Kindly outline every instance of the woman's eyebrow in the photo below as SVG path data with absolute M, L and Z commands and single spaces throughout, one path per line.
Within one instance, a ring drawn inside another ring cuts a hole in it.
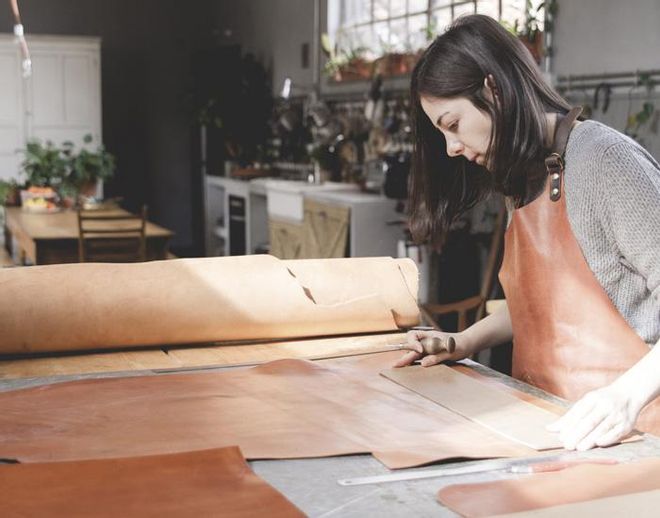
M 436 122 L 437 126 L 441 126 L 442 124 L 442 118 L 450 112 L 446 111 L 438 117 Z

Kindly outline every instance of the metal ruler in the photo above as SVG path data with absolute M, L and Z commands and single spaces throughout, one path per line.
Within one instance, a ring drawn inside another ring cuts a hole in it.
M 414 480 L 447 476 L 453 476 L 485 472 L 496 471 L 525 472 L 524 468 L 533 464 L 568 461 L 582 459 L 586 462 L 590 461 L 599 462 L 598 457 L 578 457 L 577 452 L 565 453 L 548 456 L 537 456 L 488 460 L 475 463 L 467 466 L 449 467 L 431 470 L 426 470 L 399 472 L 381 475 L 343 479 L 338 480 L 339 485 L 348 486 Z

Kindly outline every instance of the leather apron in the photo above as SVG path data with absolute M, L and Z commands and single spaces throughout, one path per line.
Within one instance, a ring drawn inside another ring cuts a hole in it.
M 581 109 L 576 107 L 558 122 L 552 153 L 545 161 L 548 178 L 545 191 L 531 202 L 513 212 L 512 219 L 505 235 L 505 251 L 499 277 L 504 290 L 511 318 L 514 339 L 512 375 L 516 378 L 571 401 L 576 401 L 589 391 L 608 385 L 649 352 L 649 347 L 629 325 L 613 304 L 588 265 L 570 226 L 563 190 L 564 154 L 571 128 Z M 660 435 L 660 399 L 646 406 L 637 422 L 637 429 Z

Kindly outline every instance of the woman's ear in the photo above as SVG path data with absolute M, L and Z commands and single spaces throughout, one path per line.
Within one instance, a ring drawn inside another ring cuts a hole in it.
M 499 94 L 498 89 L 492 74 L 487 74 L 484 80 L 484 87 L 487 97 L 489 97 L 493 100 L 499 100 Z

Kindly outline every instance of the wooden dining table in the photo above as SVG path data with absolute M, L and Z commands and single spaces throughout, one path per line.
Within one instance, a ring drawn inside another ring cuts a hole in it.
M 78 262 L 78 231 L 77 211 L 68 209 L 52 213 L 37 213 L 25 211 L 19 207 L 5 207 L 5 244 L 15 263 L 21 265 L 29 264 L 38 265 Z M 147 260 L 167 259 L 169 240 L 174 234 L 171 230 L 147 221 L 145 231 Z M 118 208 L 112 211 L 119 214 L 130 214 L 126 211 Z

